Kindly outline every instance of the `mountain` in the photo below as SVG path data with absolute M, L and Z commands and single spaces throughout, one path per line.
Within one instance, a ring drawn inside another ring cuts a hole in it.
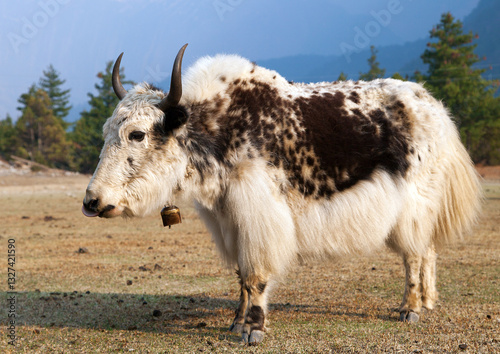
M 388 73 L 410 64 L 407 72 L 412 72 L 411 56 L 418 58 L 419 48 L 407 45 L 413 41 L 426 37 L 429 29 L 439 21 L 440 14 L 451 9 L 457 18 L 463 19 L 476 7 L 480 0 L 418 0 L 359 0 L 355 1 L 325 0 L 306 1 L 302 0 L 249 1 L 223 0 L 200 1 L 196 0 L 104 0 L 100 1 L 25 0 L 21 1 L 0 1 L 0 120 L 8 113 L 17 120 L 17 99 L 32 83 L 37 82 L 45 69 L 52 64 L 66 82 L 64 89 L 71 89 L 72 120 L 77 119 L 79 114 L 76 110 L 88 100 L 87 92 L 93 92 L 97 73 L 103 70 L 108 61 L 115 60 L 119 53 L 125 52 L 122 62 L 127 78 L 137 81 L 167 82 L 173 59 L 179 48 L 186 43 L 190 43 L 183 62 L 186 68 L 201 56 L 219 53 L 236 53 L 265 66 L 276 68 L 290 80 L 299 81 L 335 80 L 341 71 L 346 71 L 353 78 L 366 69 L 369 45 L 373 44 L 380 49 L 380 58 Z M 342 56 L 345 45 L 365 50 Z M 359 47 L 359 31 L 363 32 L 365 43 Z
M 366 49 L 349 57 L 347 61 L 345 56 L 297 56 L 278 59 L 256 61 L 260 65 L 275 70 L 285 76 L 288 80 L 302 82 L 335 81 L 341 72 L 346 73 L 349 79 L 357 79 L 361 71 L 367 71 L 368 67 L 367 60 L 370 55 L 370 51 Z M 395 45 L 377 48 L 378 50 L 377 58 L 382 67 L 386 69 L 386 76 L 392 76 L 396 71 L 404 76 L 407 75 L 411 76 L 416 69 L 422 70 L 426 68 L 420 63 L 415 60 L 425 50 L 426 40 L 420 40 L 402 45 Z
M 367 60 L 370 56 L 369 45 L 363 50 L 358 53 L 353 53 L 349 55 L 317 56 L 306 56 L 302 55 L 256 61 L 260 65 L 278 71 L 291 81 L 304 82 L 335 81 L 342 71 L 351 79 L 357 79 L 360 72 L 368 71 Z M 479 38 L 474 42 L 478 44 L 475 52 L 481 58 L 487 58 L 476 65 L 488 69 L 483 76 L 488 79 L 500 79 L 500 42 L 497 38 L 500 31 L 500 0 L 480 0 L 477 6 L 463 21 L 465 32 L 471 31 L 478 34 Z M 378 52 L 377 57 L 381 67 L 386 69 L 386 73 L 388 77 L 397 72 L 404 76 L 412 76 L 417 70 L 425 72 L 427 68 L 420 58 L 426 48 L 429 37 L 397 45 L 393 45 L 377 47 Z
M 477 65 L 487 69 L 483 76 L 488 79 L 500 79 L 500 42 L 498 38 L 500 31 L 500 2 L 497 0 L 481 0 L 477 7 L 464 19 L 464 29 L 478 34 L 476 53 L 480 58 L 484 56 L 487 59 Z

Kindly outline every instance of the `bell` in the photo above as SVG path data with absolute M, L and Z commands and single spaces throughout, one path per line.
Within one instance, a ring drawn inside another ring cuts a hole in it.
M 164 227 L 169 226 L 170 229 L 171 225 L 177 224 L 182 222 L 182 220 L 179 208 L 175 206 L 165 206 L 161 211 L 161 215 Z

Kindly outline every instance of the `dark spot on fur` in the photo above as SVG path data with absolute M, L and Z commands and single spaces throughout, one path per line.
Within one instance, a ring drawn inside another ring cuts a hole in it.
M 133 158 L 132 157 L 128 157 L 127 160 L 130 166 L 134 165 L 133 164 Z
M 399 127 L 390 121 L 382 110 L 377 109 L 369 113 L 369 115 L 374 121 L 380 125 L 382 129 L 381 148 L 378 152 L 378 157 L 377 162 L 386 168 L 390 173 L 398 173 L 404 177 L 409 166 L 409 162 L 407 156 L 409 151 L 408 142 L 408 131 L 404 131 Z
M 359 94 L 355 91 L 352 91 L 349 96 L 349 100 L 350 100 L 356 104 L 359 104 L 360 100 Z
M 259 294 L 262 294 L 264 291 L 266 287 L 267 283 L 263 282 L 265 283 L 258 283 L 257 287 Z

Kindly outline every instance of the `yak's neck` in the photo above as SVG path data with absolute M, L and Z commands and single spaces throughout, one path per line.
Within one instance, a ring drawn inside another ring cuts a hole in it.
M 195 201 L 202 206 L 210 210 L 214 210 L 218 204 L 224 192 L 229 173 L 230 164 L 222 162 L 224 157 L 218 155 L 218 151 L 216 143 L 212 138 L 201 132 L 195 132 L 191 131 L 183 143 L 187 152 L 188 160 L 185 179 L 182 189 L 188 195 L 190 199 Z

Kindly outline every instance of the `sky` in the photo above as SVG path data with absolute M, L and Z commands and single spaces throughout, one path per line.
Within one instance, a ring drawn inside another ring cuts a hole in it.
M 66 82 L 63 88 L 71 88 L 71 102 L 78 110 L 88 101 L 87 92 L 94 92 L 94 84 L 98 82 L 97 73 L 103 70 L 107 62 L 115 59 L 121 52 L 125 52 L 122 62 L 128 80 L 158 82 L 168 78 L 175 55 L 183 44 L 189 43 L 184 59 L 184 67 L 190 66 L 199 57 L 221 53 L 236 53 L 254 61 L 298 55 L 340 55 L 349 46 L 364 50 L 368 42 L 378 47 L 406 42 L 428 37 L 429 32 L 439 20 L 442 13 L 449 11 L 458 19 L 462 19 L 474 9 L 479 0 L 220 0 L 86 0 L 32 0 L 4 1 L 0 2 L 0 120 L 8 114 L 15 120 L 19 115 L 17 100 L 33 83 L 37 83 L 43 72 L 51 63 Z

